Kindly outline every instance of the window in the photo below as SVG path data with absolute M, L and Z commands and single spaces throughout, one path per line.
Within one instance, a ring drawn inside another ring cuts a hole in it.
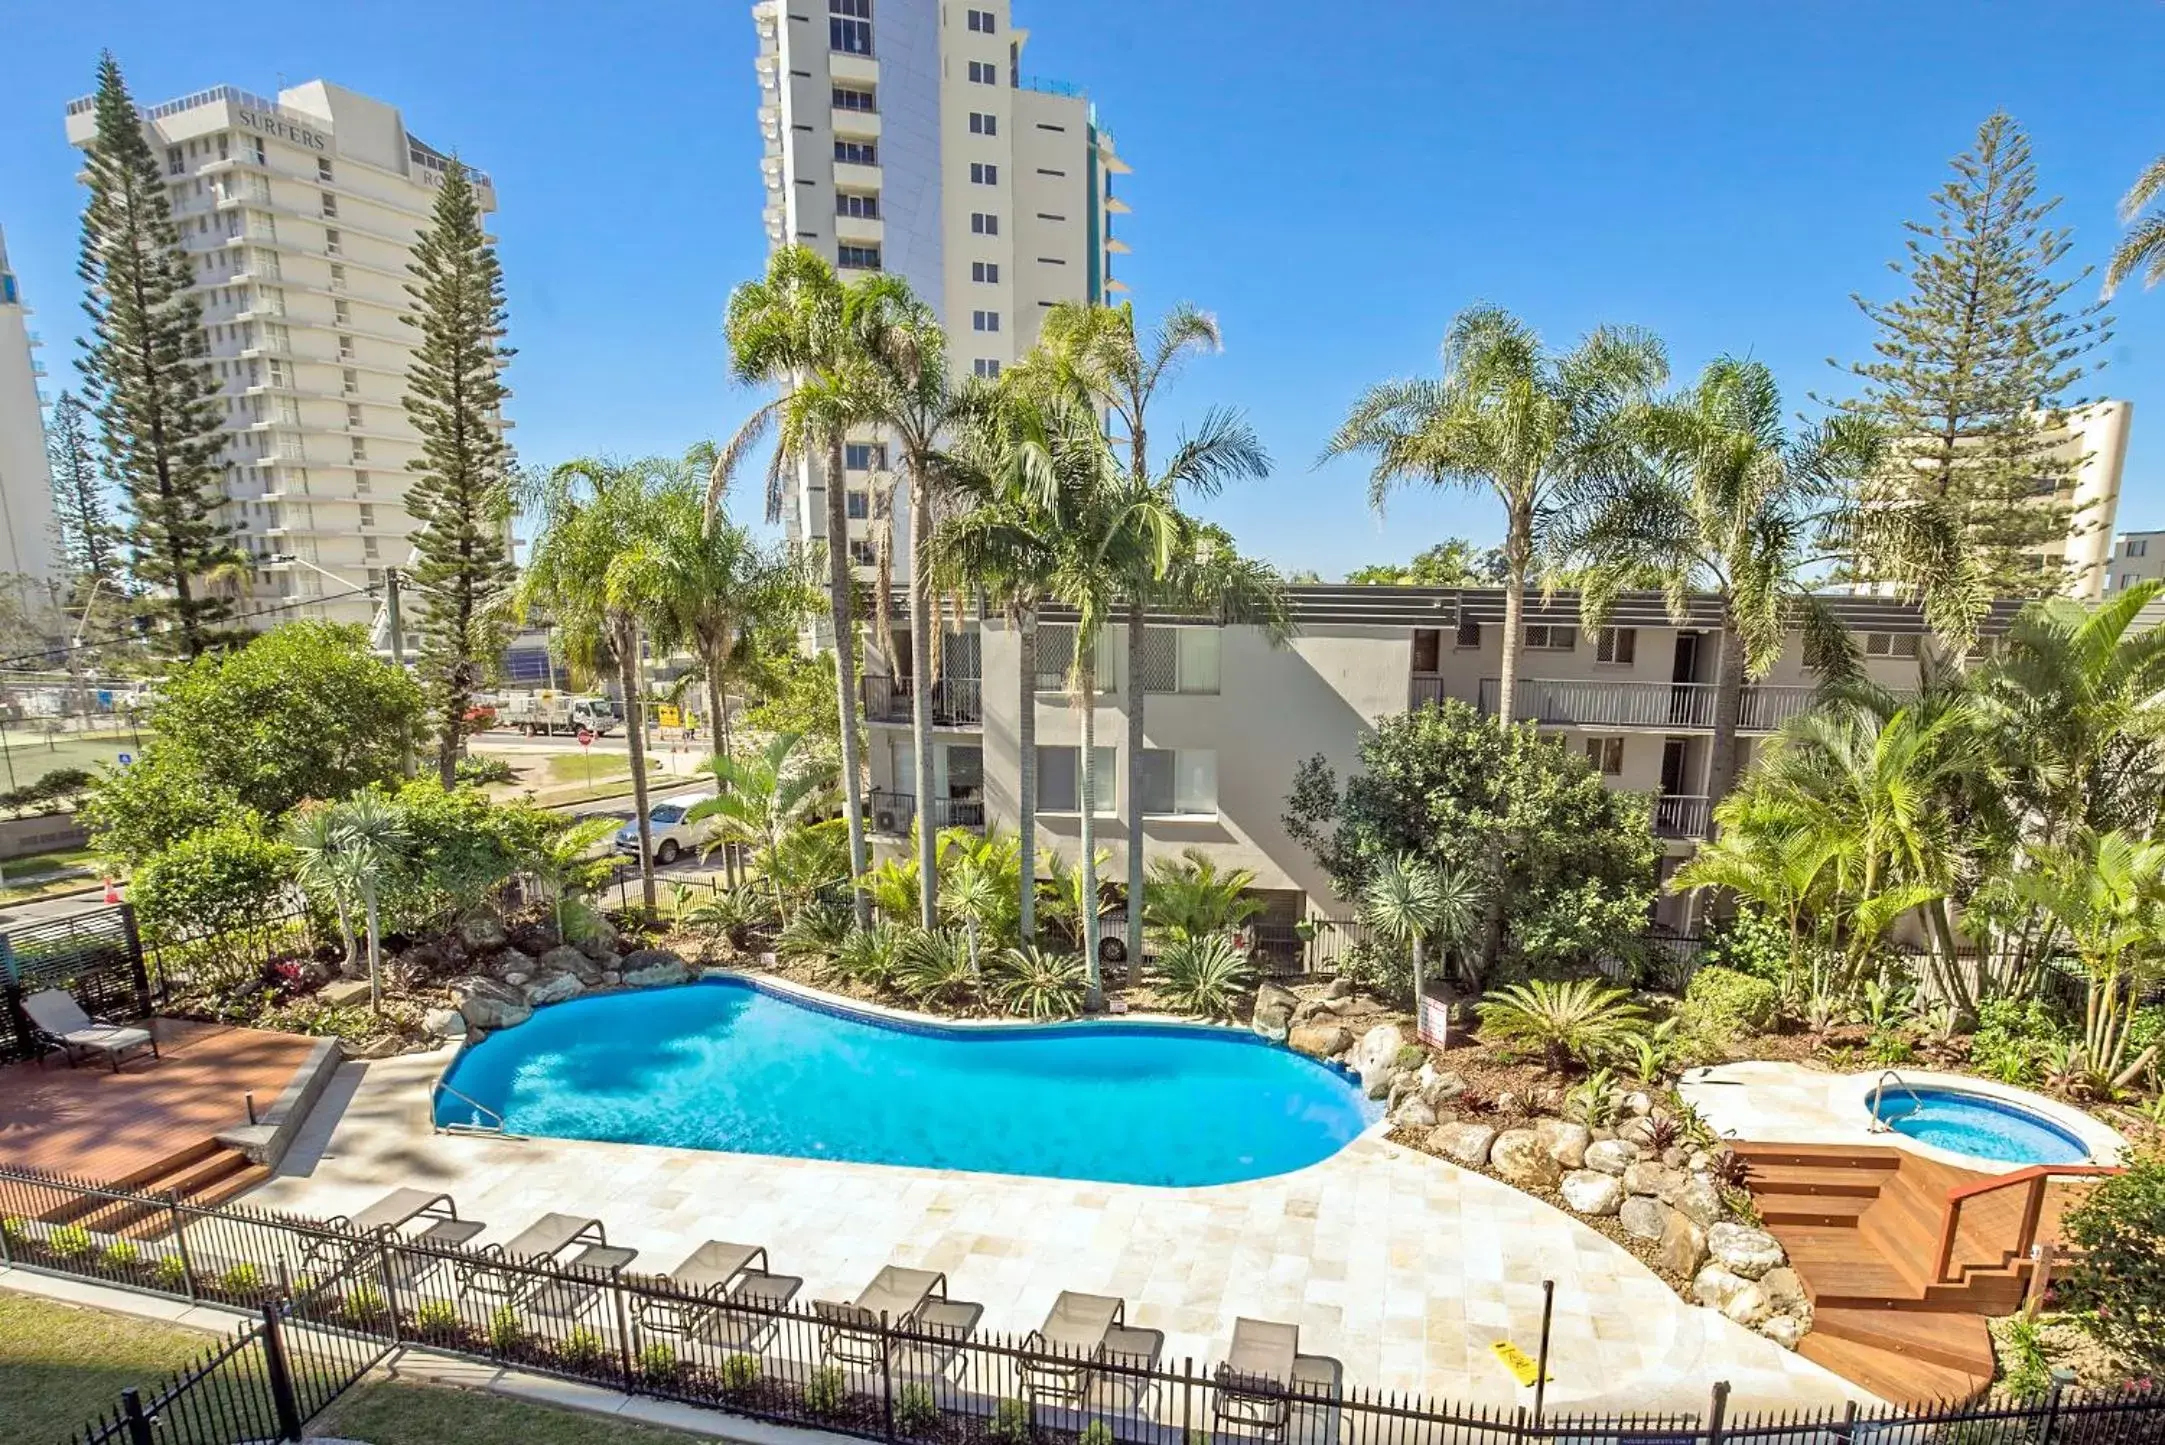
M 1416 673 L 1435 673 L 1440 671 L 1440 629 L 1418 628 L 1413 630 L 1412 649 L 1412 670 Z
M 837 85 L 832 88 L 832 104 L 835 109 L 868 113 L 876 112 L 876 99 L 874 89 Z
M 324 233 L 324 246 L 325 254 L 334 256 L 343 254 L 342 245 L 342 234 L 339 229 L 326 227 Z
M 334 300 L 334 322 L 341 326 L 350 325 L 351 319 L 349 302 L 342 300 Z
M 1000 375 L 1002 363 L 998 360 L 981 358 L 973 361 L 973 374 L 980 379 L 995 379 Z
M 852 490 L 846 493 L 846 517 L 851 520 L 866 520 L 869 516 L 869 494 L 859 490 Z
M 1169 816 L 1190 815 L 1214 815 L 1217 810 L 1216 787 L 1216 756 L 1214 750 L 1177 750 L 1146 748 L 1143 754 L 1141 811 L 1147 815 Z
M 830 49 L 836 52 L 869 56 L 872 52 L 871 0 L 829 0 L 830 20 Z
M 995 33 L 995 15 L 991 12 L 972 8 L 965 11 L 967 27 L 971 32 L 989 34 Z
M 1038 807 L 1040 812 L 1077 813 L 1081 808 L 1080 749 L 1075 746 L 1039 746 L 1037 750 L 1038 764 Z M 1116 748 L 1102 745 L 1093 750 L 1093 809 L 1100 814 L 1114 814 L 1117 767 Z
M 876 557 L 874 547 L 871 541 L 864 539 L 850 539 L 848 546 L 849 557 L 852 565 L 860 567 L 872 567 L 876 565 Z
M 263 140 L 259 137 L 251 137 L 253 162 L 259 166 L 267 166 L 267 151 Z
M 1630 665 L 1635 661 L 1636 628 L 1602 627 L 1597 634 L 1597 663 L 1624 665 Z
M 2121 574 L 2118 585 L 2120 590 L 2124 592 L 2136 585 L 2138 578 L 2136 574 Z
M 968 118 L 970 133 L 975 135 L 994 136 L 998 135 L 997 124 L 997 116 L 989 113 L 971 112 Z
M 885 443 L 845 443 L 845 469 L 851 471 L 884 470 L 888 464 Z
M 184 174 L 184 156 L 181 146 L 169 146 L 166 151 L 167 171 L 168 176 L 178 176 Z
M 339 359 L 344 361 L 357 359 L 353 340 L 350 336 L 341 335 L 337 337 Z
M 355 472 L 355 493 L 362 495 L 368 494 L 372 491 L 370 475 L 366 470 Z
M 1585 739 L 1586 756 L 1600 774 L 1610 777 L 1621 775 L 1623 768 L 1624 739 L 1620 737 L 1597 737 Z
M 984 213 L 971 213 L 971 230 L 973 234 L 992 236 L 999 235 L 998 218 L 996 214 Z
M 997 185 L 999 177 L 997 164 L 972 162 L 970 166 L 970 179 L 973 184 Z
M 1571 651 L 1575 648 L 1577 628 L 1571 626 L 1548 624 L 1527 624 L 1524 630 L 1524 645 L 1527 650 Z
M 357 395 L 359 390 L 357 370 L 345 369 L 342 372 L 342 389 L 345 394 Z
M 332 263 L 329 268 L 331 289 L 335 291 L 343 291 L 347 289 L 347 274 L 344 265 L 339 263 Z
M 837 192 L 837 216 L 865 219 L 876 219 L 880 216 L 878 195 L 848 192 Z
M 1220 630 L 1214 627 L 1149 627 L 1143 635 L 1141 654 L 1132 659 L 1133 682 L 1145 692 L 1197 694 L 1216 694 L 1220 687 Z
M 337 199 L 335 195 L 327 191 L 320 193 L 321 214 L 326 217 L 337 217 L 339 213 Z
M 972 83 L 991 85 L 997 84 L 996 66 L 990 62 L 971 61 L 967 63 L 967 79 Z
M 837 246 L 837 266 L 842 269 L 881 270 L 881 249 L 876 246 L 853 245 L 844 243 Z
M 1893 634 L 1881 632 L 1867 633 L 1865 653 L 1868 657 L 1885 657 L 1913 659 L 1919 655 L 1920 637 L 1916 634 Z
M 838 137 L 834 143 L 834 160 L 840 163 L 874 166 L 878 164 L 876 144 L 871 141 L 851 140 Z
M 651 808 L 649 815 L 651 824 L 658 826 L 672 826 L 683 821 L 688 809 L 672 804 L 662 804 Z
M 1457 649 L 1475 649 L 1481 647 L 1481 627 L 1478 621 L 1469 617 L 1461 617 L 1456 626 L 1453 645 Z
M 971 272 L 972 282 L 996 284 L 1000 281 L 999 265 L 995 262 L 976 261 L 972 263 Z
M 996 310 L 973 310 L 972 317 L 974 331 L 997 333 L 1000 329 L 1000 316 Z
M 317 157 L 317 166 L 319 181 L 328 183 L 334 180 L 333 163 L 328 157 Z
M 346 407 L 346 424 L 348 428 L 357 429 L 362 425 L 362 419 L 361 408 L 358 404 L 348 403 Z
M 2147 550 L 2147 539 L 2140 539 L 2130 538 L 2125 545 L 2124 556 L 2131 559 L 2145 557 Z
M 353 437 L 350 441 L 350 456 L 352 461 L 357 462 L 365 461 L 367 457 L 365 438 Z
M 375 507 L 371 504 L 360 504 L 359 509 L 359 520 L 360 526 L 367 528 L 375 526 L 376 522 Z

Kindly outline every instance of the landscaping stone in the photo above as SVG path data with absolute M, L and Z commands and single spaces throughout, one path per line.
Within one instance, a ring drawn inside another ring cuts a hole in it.
M 1630 1142 L 1642 1149 L 1651 1148 L 1654 1135 L 1652 1121 L 1648 1118 L 1641 1117 L 1624 1120 L 1617 1129 L 1617 1137 Z
M 1788 1350 L 1795 1350 L 1806 1331 L 1806 1326 L 1798 1319 L 1790 1315 L 1776 1313 L 1759 1322 L 1756 1328 L 1758 1332 Z
M 1393 1074 L 1387 1093 L 1387 1112 L 1395 1113 L 1403 1101 L 1418 1093 L 1418 1075 L 1410 1070 L 1401 1070 Z
M 1765 1231 L 1733 1222 L 1715 1222 L 1708 1227 L 1708 1248 L 1714 1259 L 1732 1272 L 1746 1279 L 1757 1280 L 1787 1261 L 1785 1251 L 1777 1239 Z
M 1642 1160 L 1627 1165 L 1623 1176 L 1625 1189 L 1629 1194 L 1651 1196 L 1666 1204 L 1672 1203 L 1690 1182 L 1688 1177 L 1661 1164 Z
M 1305 1024 L 1293 1026 L 1289 1031 L 1287 1041 L 1290 1047 L 1297 1051 L 1315 1058 L 1326 1059 L 1334 1056 L 1351 1046 L 1353 1039 L 1349 1030 L 1338 1024 Z
M 1251 1014 L 1251 1031 L 1268 1042 L 1279 1043 L 1287 1042 L 1291 1025 L 1290 1014 L 1282 1012 L 1266 1012 L 1259 1009 Z
M 532 976 L 526 972 L 517 970 L 506 971 L 501 976 L 501 981 L 512 988 L 522 989 L 532 980 Z
M 512 948 L 505 948 L 495 954 L 489 964 L 489 970 L 501 979 L 512 973 L 522 973 L 530 978 L 537 972 L 538 964 L 533 956 Z
M 584 985 L 590 985 L 599 981 L 603 968 L 579 949 L 561 945 L 547 951 L 536 960 L 541 975 L 570 975 Z
M 1579 1214 L 1600 1217 L 1618 1214 L 1624 1196 L 1619 1180 L 1614 1176 L 1589 1170 L 1579 1170 L 1564 1174 L 1558 1189 L 1568 1206 Z
M 1588 1169 L 1608 1175 L 1621 1177 L 1638 1158 L 1639 1151 L 1637 1146 L 1620 1138 L 1596 1140 L 1586 1148 L 1583 1165 Z
M 1409 1093 L 1391 1116 L 1394 1127 L 1425 1129 L 1434 1127 L 1438 1121 L 1433 1108 L 1424 1097 L 1417 1093 Z
M 1365 1097 L 1372 1099 L 1388 1100 L 1392 1086 L 1401 1075 L 1395 1064 L 1387 1064 L 1377 1076 L 1374 1084 L 1367 1086 L 1364 1090 Z M 1358 1045 L 1354 1056 L 1358 1060 Z
M 1809 1320 L 1812 1312 L 1812 1304 L 1801 1278 L 1793 1268 L 1783 1265 L 1770 1270 L 1761 1277 L 1759 1282 L 1772 1307 L 1783 1314 L 1794 1315 L 1803 1320 Z
M 1251 1029 L 1258 1035 L 1274 1042 L 1284 1042 L 1288 1037 L 1295 1011 L 1300 1005 L 1299 997 L 1283 986 L 1267 980 L 1259 985 L 1251 1015 Z
M 1338 1010 L 1335 1001 L 1319 997 L 1303 1000 L 1297 1005 L 1292 1014 L 1292 1022 L 1295 1027 L 1308 1023 L 1320 1017 L 1330 1016 L 1334 1018 Z
M 1685 1169 L 1689 1156 L 1688 1151 L 1679 1145 L 1671 1145 L 1662 1152 L 1661 1161 L 1667 1167 L 1681 1171 Z
M 1355 994 L 1356 988 L 1352 980 L 1341 976 L 1332 978 L 1325 986 L 1324 997 L 1335 1002 L 1349 999 Z
M 1672 1206 L 1703 1228 L 1709 1228 L 1721 1220 L 1726 1212 L 1718 1192 L 1712 1184 L 1702 1179 L 1692 1179 L 1670 1202 Z
M 1693 1276 L 1691 1295 L 1697 1303 L 1726 1313 L 1729 1303 L 1749 1289 L 1758 1297 L 1764 1314 L 1764 1295 L 1754 1283 L 1735 1274 L 1717 1263 L 1708 1263 Z
M 592 932 L 576 946 L 589 957 L 599 963 L 617 952 L 620 941 L 618 930 L 605 918 L 594 919 Z
M 1374 1026 L 1361 1036 L 1354 1049 L 1353 1066 L 1360 1078 L 1364 1093 L 1371 1098 L 1386 1097 L 1390 1079 L 1397 1071 L 1397 1054 L 1406 1042 L 1402 1032 L 1396 1025 L 1387 1023 Z
M 667 950 L 655 949 L 640 949 L 624 956 L 621 962 L 622 983 L 632 987 L 646 987 L 682 984 L 692 978 L 692 971 L 678 955 Z
M 1653 1109 L 1653 1101 L 1650 1095 L 1643 1091 L 1633 1091 L 1623 1095 L 1622 1112 L 1635 1118 L 1651 1116 Z
M 527 1002 L 536 1007 L 562 1002 L 583 993 L 586 987 L 577 975 L 567 972 L 548 974 L 527 985 L 524 991 Z
M 1563 1169 L 1574 1170 L 1582 1168 L 1591 1139 L 1591 1132 L 1582 1124 L 1552 1117 L 1539 1119 L 1534 1127 L 1544 1146 Z
M 347 1057 L 365 1061 L 381 1060 L 407 1052 L 407 1042 L 399 1035 L 391 1034 L 369 1040 L 357 1045 L 345 1045 L 344 1050 Z
M 607 988 L 614 988 L 621 987 L 623 981 L 621 972 L 616 970 L 604 970 L 598 987 Z
M 1431 1150 L 1442 1154 L 1456 1163 L 1469 1168 L 1479 1168 L 1487 1162 L 1492 1146 L 1498 1135 L 1493 1127 L 1475 1122 L 1458 1122 L 1440 1125 L 1427 1136 L 1426 1146 Z
M 1657 1253 L 1657 1264 L 1673 1275 L 1689 1278 L 1694 1276 L 1706 1259 L 1706 1232 L 1688 1217 L 1672 1209 L 1667 1211 Z
M 1499 1115 L 1509 1118 L 1520 1117 L 1525 1111 L 1525 1105 L 1518 1094 L 1509 1090 L 1498 1093 L 1494 1102 L 1496 1111 Z
M 1720 1310 L 1729 1319 L 1747 1327 L 1756 1327 L 1771 1317 L 1773 1312 L 1763 1292 L 1756 1282 L 1747 1282 L 1744 1289 L 1734 1294 Z
M 501 922 L 491 914 L 477 913 L 461 921 L 458 927 L 458 939 L 474 955 L 486 954 L 503 948 L 508 941 L 508 935 Z
M 1624 1199 L 1619 1210 L 1620 1222 L 1626 1231 L 1636 1237 L 1650 1241 L 1658 1241 L 1664 1236 L 1671 1211 L 1656 1198 L 1634 1195 Z
M 431 1008 L 424 1013 L 423 1027 L 426 1032 L 433 1037 L 444 1039 L 464 1038 L 468 1032 L 467 1021 L 459 1010 L 451 1008 Z
M 1523 1189 L 1555 1190 L 1561 1182 L 1563 1169 L 1535 1129 L 1511 1129 L 1497 1136 L 1490 1153 L 1489 1166 L 1503 1181 Z
M 494 1030 L 515 1026 L 530 1018 L 532 1010 L 522 993 L 499 980 L 477 975 L 459 979 L 450 986 L 460 1013 L 470 1027 Z
M 1422 1096 L 1433 1106 L 1439 1106 L 1454 1100 L 1464 1093 L 1466 1085 L 1462 1077 L 1455 1072 L 1437 1069 L 1431 1059 L 1423 1064 L 1417 1077 Z

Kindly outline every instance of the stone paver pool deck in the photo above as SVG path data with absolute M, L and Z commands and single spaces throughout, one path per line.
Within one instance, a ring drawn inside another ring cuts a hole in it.
M 850 1298 L 886 1263 L 945 1270 L 955 1296 L 983 1302 L 985 1330 L 1020 1334 L 1036 1327 L 1062 1288 L 1124 1296 L 1131 1322 L 1167 1331 L 1166 1360 L 1222 1358 L 1237 1315 L 1298 1322 L 1304 1350 L 1342 1358 L 1348 1384 L 1495 1406 L 1531 1401 L 1490 1350 L 1499 1338 L 1535 1350 L 1544 1277 L 1557 1281 L 1549 1399 L 1553 1406 L 1701 1410 L 1714 1380 L 1729 1380 L 1737 1409 L 1825 1406 L 1867 1396 L 1847 1382 L 1710 1311 L 1687 1304 L 1624 1249 L 1532 1196 L 1368 1135 L 1327 1161 L 1277 1178 L 1201 1188 L 1161 1188 L 549 1139 L 506 1140 L 433 1133 L 428 1088 L 450 1059 L 447 1051 L 345 1066 L 280 1172 L 244 1202 L 313 1215 L 356 1211 L 393 1186 L 416 1185 L 453 1193 L 462 1215 L 489 1222 L 479 1242 L 504 1239 L 549 1210 L 590 1214 L 605 1220 L 611 1241 L 639 1248 L 635 1269 L 666 1270 L 707 1238 L 767 1244 L 777 1269 L 805 1277 L 804 1298 Z

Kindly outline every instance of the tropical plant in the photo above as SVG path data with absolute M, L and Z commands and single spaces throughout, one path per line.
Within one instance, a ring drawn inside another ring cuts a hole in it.
M 1016 837 L 990 826 L 982 835 L 958 827 L 941 830 L 936 839 L 935 857 L 937 866 L 936 915 L 944 922 L 964 928 L 976 957 L 985 947 L 998 947 L 1020 940 L 1018 929 L 1022 874 L 1021 855 Z
M 1768 1031 L 1775 1022 L 1780 997 L 1777 985 L 1768 980 L 1716 966 L 1698 968 L 1687 986 L 1682 1014 L 1694 1028 L 1708 1033 L 1727 1043 Z
M 2160 155 L 2148 164 L 2119 203 L 2119 218 L 2129 229 L 2116 248 L 2105 277 L 2104 290 L 2108 297 L 2128 278 L 2140 270 L 2145 288 L 2153 287 L 2165 278 L 2165 208 L 2144 209 L 2165 193 L 2165 155 Z
M 379 925 L 379 897 L 392 874 L 400 867 L 411 837 L 397 803 L 374 790 L 364 790 L 333 806 L 329 832 L 360 899 L 366 934 L 371 1007 L 379 1016 L 382 1010 L 381 933 Z
M 794 912 L 774 938 L 774 951 L 780 959 L 828 964 L 855 929 L 849 909 L 816 897 Z
M 803 755 L 800 735 L 787 732 L 774 735 L 757 755 L 747 759 L 716 755 L 701 769 L 717 778 L 718 796 L 700 801 L 687 811 L 686 821 L 713 820 L 708 852 L 723 843 L 743 843 L 756 851 L 774 898 L 777 914 L 787 923 L 791 910 L 783 881 L 790 861 L 785 858 L 785 845 L 833 804 L 835 789 L 831 771 Z
M 602 917 L 588 900 L 613 872 L 613 855 L 593 856 L 594 847 L 611 837 L 618 827 L 614 819 L 604 817 L 568 822 L 554 830 L 526 860 L 525 868 L 554 915 L 558 936 L 570 943 L 592 937 Z
M 979 990 L 980 980 L 966 936 L 958 930 L 910 930 L 901 936 L 894 949 L 894 975 L 896 986 L 919 1004 L 956 1007 L 969 1002 Z
M 1152 861 L 1145 884 L 1144 919 L 1153 936 L 1166 941 L 1236 930 L 1263 910 L 1265 904 L 1253 894 L 1254 871 L 1240 868 L 1222 869 L 1203 849 L 1190 847 L 1176 860 L 1162 858 Z
M 1434 938 L 1448 951 L 1472 940 L 1478 928 L 1484 907 L 1481 890 L 1468 867 L 1439 868 L 1414 853 L 1399 853 L 1377 865 L 1362 899 L 1363 916 L 1372 931 L 1411 952 L 1413 1005 L 1418 1011 L 1425 996 L 1424 963 L 1426 944 Z
M 2126 1059 L 2132 1010 L 2165 968 L 2165 842 L 2135 839 L 2116 830 L 2099 833 L 2083 829 L 2063 845 L 2032 849 L 2034 868 L 2011 879 L 2014 889 L 2053 917 L 2071 938 L 2087 978 L 2082 1044 L 2085 1070 L 2094 1089 L 2107 1094 L 2126 1087 L 2147 1068 L 2157 1048 L 2146 1049 L 2130 1064 Z
M 686 907 L 680 914 L 680 922 L 688 927 L 706 931 L 738 948 L 744 947 L 753 930 L 770 921 L 777 921 L 754 884 L 742 884 L 732 887 L 717 887 L 706 897 Z
M 1158 954 L 1156 964 L 1158 976 L 1157 991 L 1172 1006 L 1182 1012 L 1217 1018 L 1231 1017 L 1239 998 L 1254 981 L 1254 968 L 1248 956 L 1224 933 L 1177 938 Z
M 1079 954 L 1046 951 L 1028 945 L 1005 949 L 993 958 L 987 970 L 990 980 L 989 994 L 1002 1010 L 1038 1019 L 1069 1017 L 1081 1008 L 1087 984 L 1087 968 Z
M 1500 1041 L 1525 1044 L 1542 1050 L 1549 1070 L 1561 1073 L 1573 1062 L 1590 1065 L 1629 1049 L 1628 1040 L 1645 1029 L 1644 1013 L 1625 989 L 1592 978 L 1557 982 L 1535 979 L 1489 992 L 1477 1006 L 1484 1036 Z
M 341 849 L 334 810 L 324 804 L 299 809 L 288 817 L 283 839 L 295 858 L 295 875 L 302 888 L 315 897 L 329 897 L 338 925 L 342 949 L 341 971 L 350 976 L 358 969 L 357 939 L 352 920 L 353 878 L 349 863 Z
M 897 947 L 902 933 L 896 925 L 881 920 L 870 929 L 851 928 L 834 948 L 826 966 L 834 976 L 869 987 L 882 988 L 893 982 L 897 963 Z
M 1566 1092 L 1566 1115 L 1575 1118 L 1590 1129 L 1604 1128 L 1613 1125 L 1618 1112 L 1616 1097 L 1618 1088 L 1617 1077 L 1612 1068 L 1604 1066 L 1593 1070 L 1588 1077 Z
M 2125 1160 L 2123 1173 L 2099 1180 L 2085 1198 L 2066 1213 L 2061 1225 L 2062 1236 L 2077 1250 L 2071 1266 L 2056 1279 L 2060 1302 L 2094 1334 L 2140 1370 L 2155 1374 L 2165 1371 L 2165 1271 L 2157 1267 L 2165 1247 L 2165 1151 L 2153 1146 Z

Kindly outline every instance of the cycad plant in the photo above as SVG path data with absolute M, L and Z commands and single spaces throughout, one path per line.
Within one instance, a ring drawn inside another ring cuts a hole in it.
M 1491 991 L 1477 1006 L 1485 1039 L 1523 1044 L 1540 1050 L 1551 1072 L 1563 1073 L 1573 1062 L 1590 1065 L 1622 1054 L 1629 1046 L 1629 1039 L 1645 1029 L 1645 1015 L 1626 989 L 1586 977 L 1560 982 L 1536 979 Z
M 1201 849 L 1190 847 L 1179 860 L 1160 858 L 1152 862 L 1144 886 L 1144 920 L 1152 935 L 1162 943 L 1211 934 L 1232 932 L 1264 910 L 1264 903 L 1251 892 L 1256 877 L 1252 870 L 1238 868 L 1220 869 L 1215 860 Z
M 1250 958 L 1227 934 L 1215 933 L 1179 938 L 1167 946 L 1156 959 L 1158 993 L 1179 1011 L 1215 1018 L 1230 1018 L 1240 997 L 1252 983 L 1256 974 Z
M 912 930 L 902 935 L 893 950 L 895 984 L 919 1004 L 954 1007 L 968 1003 L 977 993 L 981 981 L 966 939 L 960 930 Z
M 1003 950 L 993 958 L 988 970 L 990 998 L 1006 1011 L 1036 1019 L 1072 1017 L 1081 1007 L 1087 982 L 1087 969 L 1080 955 L 1022 946 Z
M 341 973 L 351 977 L 359 968 L 358 944 L 352 921 L 352 906 L 356 892 L 351 861 L 341 847 L 338 812 L 334 807 L 320 804 L 300 808 L 288 817 L 284 830 L 285 841 L 295 852 L 299 884 L 309 893 L 330 898 L 336 915 L 342 947 Z
M 559 938 L 574 944 L 592 936 L 601 915 L 586 900 L 612 872 L 612 858 L 591 856 L 593 848 L 610 837 L 618 826 L 612 818 L 598 818 L 571 822 L 551 833 L 526 861 L 526 871 L 533 877 L 538 891 L 551 907 Z

